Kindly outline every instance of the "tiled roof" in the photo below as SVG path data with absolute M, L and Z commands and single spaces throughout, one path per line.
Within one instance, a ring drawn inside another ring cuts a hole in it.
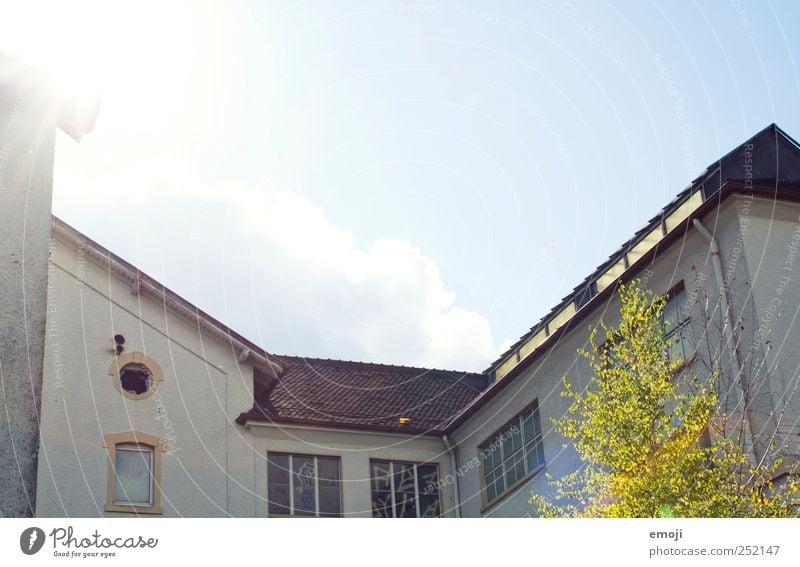
M 281 356 L 276 358 L 285 367 L 277 381 L 260 395 L 256 394 L 256 404 L 253 409 L 241 415 L 237 421 L 268 421 L 407 432 L 423 434 L 441 432 L 452 419 L 488 385 L 488 377 L 483 374 L 335 360 Z M 411 420 L 402 425 L 400 418 Z

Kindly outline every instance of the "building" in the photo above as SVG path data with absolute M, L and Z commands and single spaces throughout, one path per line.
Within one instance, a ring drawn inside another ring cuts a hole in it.
M 0 51 L 0 390 L 3 402 L 3 414 L 0 418 L 0 516 L 32 516 L 35 509 L 40 407 L 46 318 L 46 295 L 55 139 L 56 129 L 60 129 L 76 140 L 92 130 L 99 108 L 99 100 L 86 103 L 52 89 L 48 74 Z
M 616 283 L 639 278 L 641 285 L 668 296 L 674 323 L 670 337 L 700 374 L 704 366 L 696 347 L 705 339 L 731 376 L 728 403 L 750 432 L 749 447 L 756 453 L 768 450 L 763 432 L 780 430 L 779 449 L 791 458 L 798 458 L 800 353 L 793 350 L 800 337 L 800 278 L 793 273 L 800 246 L 800 146 L 772 124 L 707 169 L 482 374 L 275 355 L 244 338 L 59 219 L 52 218 L 46 288 L 47 301 L 35 514 L 42 517 L 159 515 L 168 517 L 367 516 L 528 516 L 530 491 L 548 491 L 543 471 L 560 477 L 581 463 L 548 424 L 567 409 L 560 393 L 562 376 L 583 384 L 591 377 L 578 352 L 602 317 L 612 323 L 617 310 Z
M 533 403 L 543 428 L 543 459 L 538 457 L 521 474 L 508 474 L 509 468 L 504 462 L 493 475 L 482 466 L 460 478 L 461 511 L 464 516 L 494 515 L 521 516 L 531 512 L 526 500 L 531 490 L 545 494 L 549 490 L 544 476 L 535 471 L 541 467 L 558 478 L 580 466 L 577 455 L 546 425 L 567 411 L 567 400 L 560 396 L 562 376 L 579 386 L 590 378 L 586 361 L 575 352 L 588 346 L 587 339 L 602 317 L 613 324 L 620 305 L 614 293 L 616 282 L 639 278 L 641 286 L 667 296 L 672 338 L 698 376 L 707 376 L 708 357 L 719 360 L 728 397 L 724 408 L 744 422 L 749 447 L 759 457 L 767 451 L 771 439 L 789 464 L 800 456 L 800 354 L 793 345 L 798 344 L 800 300 L 800 283 L 794 273 L 800 241 L 800 146 L 774 123 L 712 164 L 659 213 L 580 284 L 487 370 L 493 384 L 450 423 L 450 440 L 456 445 L 459 464 L 477 458 L 483 446 Z

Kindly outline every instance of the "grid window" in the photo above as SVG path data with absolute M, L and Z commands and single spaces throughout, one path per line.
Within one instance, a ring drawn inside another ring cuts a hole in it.
M 440 517 L 441 511 L 438 484 L 438 466 L 434 464 L 409 463 L 389 461 L 371 460 L 371 486 L 373 517 Z
M 541 469 L 545 462 L 539 418 L 538 405 L 534 404 L 514 418 L 488 441 L 480 446 L 485 503 L 489 504 L 504 494 L 524 479 Z
M 273 453 L 268 453 L 268 498 L 270 515 L 337 517 L 342 515 L 341 502 L 341 489 L 339 459 L 335 457 L 328 457 L 308 455 Z

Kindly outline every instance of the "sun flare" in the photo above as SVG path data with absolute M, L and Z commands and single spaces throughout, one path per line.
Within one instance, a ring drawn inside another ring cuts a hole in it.
M 208 3 L 144 2 L 129 3 L 80 0 L 69 2 L 37 0 L 5 6 L 0 24 L 0 51 L 19 60 L 21 64 L 37 66 L 45 72 L 56 96 L 91 100 L 102 94 L 106 108 L 106 100 L 134 115 L 151 116 L 161 108 L 178 108 L 188 116 L 194 110 L 192 106 L 216 89 L 214 81 L 210 79 L 216 71 L 215 64 L 222 60 L 224 50 L 220 48 L 225 30 L 222 24 L 221 9 Z

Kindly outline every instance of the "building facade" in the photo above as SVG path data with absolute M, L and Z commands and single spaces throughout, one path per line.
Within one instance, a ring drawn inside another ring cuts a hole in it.
M 275 355 L 247 340 L 63 222 L 53 218 L 48 273 L 36 516 L 282 517 L 287 516 L 408 517 L 530 517 L 529 495 L 549 491 L 544 473 L 559 477 L 582 465 L 575 453 L 553 429 L 552 422 L 568 410 L 560 391 L 565 376 L 580 389 L 592 376 L 579 352 L 601 320 L 614 324 L 618 313 L 617 283 L 631 281 L 668 297 L 671 343 L 699 376 L 718 363 L 726 378 L 726 410 L 746 427 L 748 448 L 758 455 L 774 449 L 795 460 L 799 453 L 800 307 L 800 246 L 800 147 L 775 125 L 770 126 L 713 164 L 482 374 Z

